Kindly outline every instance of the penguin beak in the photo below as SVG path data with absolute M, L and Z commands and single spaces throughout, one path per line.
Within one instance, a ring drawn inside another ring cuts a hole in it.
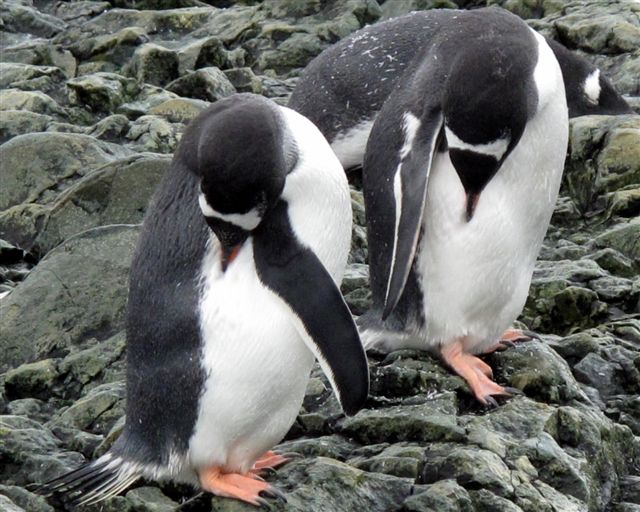
M 226 272 L 227 268 L 235 259 L 238 255 L 244 243 L 249 236 L 250 232 L 233 224 L 217 218 L 205 217 L 208 225 L 214 233 L 220 242 L 221 246 L 221 265 L 223 272 Z

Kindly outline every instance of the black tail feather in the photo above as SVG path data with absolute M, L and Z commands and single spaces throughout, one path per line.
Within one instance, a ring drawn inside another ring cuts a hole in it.
M 133 483 L 141 476 L 140 468 L 135 464 L 127 462 L 116 456 L 108 453 L 98 459 L 83 466 L 53 479 L 39 486 L 35 492 L 47 496 L 57 493 L 64 493 L 69 499 L 70 503 L 76 505 L 96 503 L 120 492 Z

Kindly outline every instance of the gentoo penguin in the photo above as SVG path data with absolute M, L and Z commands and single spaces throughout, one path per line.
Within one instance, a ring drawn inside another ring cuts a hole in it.
M 362 317 L 361 336 L 366 346 L 388 351 L 401 348 L 437 350 L 452 369 L 465 378 L 479 402 L 494 403 L 493 395 L 509 395 L 513 390 L 492 382 L 490 367 L 474 355 L 492 350 L 524 307 L 535 261 L 552 214 L 559 187 L 568 140 L 568 114 L 561 70 L 552 50 L 543 38 L 515 16 L 503 10 L 494 8 L 460 12 L 443 22 L 384 102 L 371 130 L 364 159 L 363 184 L 368 235 L 370 272 L 374 309 Z
M 363 405 L 368 393 L 368 367 L 358 332 L 338 287 L 346 264 L 350 244 L 351 220 L 350 192 L 341 165 L 316 127 L 300 114 L 253 94 L 238 94 L 219 101 L 199 115 L 186 129 L 170 168 L 162 180 L 146 216 L 131 269 L 127 324 L 127 389 L 126 422 L 123 433 L 106 455 L 47 484 L 44 491 L 66 491 L 82 503 L 93 503 L 122 491 L 139 477 L 187 482 L 213 493 L 258 505 L 265 503 L 261 495 L 274 496 L 274 489 L 259 477 L 260 470 L 280 464 L 287 459 L 269 450 L 285 436 L 297 416 L 315 356 L 330 382 L 346 414 L 353 414 Z
M 350 35 L 324 51 L 305 68 L 287 105 L 307 117 L 322 131 L 346 169 L 361 167 L 368 136 L 376 116 L 392 91 L 406 81 L 405 72 L 411 73 L 420 63 L 423 55 L 442 28 L 454 24 L 460 16 L 466 16 L 466 11 L 446 9 L 434 9 L 409 14 L 366 27 Z M 556 55 L 563 73 L 570 117 L 591 114 L 625 114 L 634 112 L 602 73 L 585 59 L 549 38 L 548 43 Z M 481 9 L 478 11 L 488 13 L 493 11 Z

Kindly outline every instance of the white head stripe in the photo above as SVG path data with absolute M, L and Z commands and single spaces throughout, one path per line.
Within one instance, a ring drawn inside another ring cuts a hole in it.
M 205 217 L 211 217 L 220 219 L 248 231 L 255 229 L 260 223 L 262 219 L 259 213 L 255 208 L 245 213 L 239 214 L 225 214 L 215 211 L 208 203 L 204 194 L 200 193 L 198 199 L 199 205 L 202 212 Z
M 494 157 L 498 160 L 500 160 L 506 151 L 510 141 L 510 137 L 501 138 L 488 143 L 480 144 L 472 144 L 465 142 L 453 133 L 449 127 L 445 125 L 445 133 L 448 146 L 453 149 L 467 150 Z
M 600 96 L 601 88 L 599 80 L 601 70 L 597 69 L 590 73 L 587 77 L 584 82 L 583 89 L 588 101 L 594 104 L 598 104 Z

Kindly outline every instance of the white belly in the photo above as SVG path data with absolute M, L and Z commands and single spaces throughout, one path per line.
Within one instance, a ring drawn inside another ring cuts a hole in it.
M 561 122 L 562 98 L 537 115 L 528 125 L 520 142 L 481 194 L 472 220 L 467 223 L 464 217 L 465 199 L 464 190 L 446 152 L 437 154 L 429 181 L 423 224 L 423 237 L 417 261 L 417 267 L 424 296 L 425 335 L 427 345 L 433 347 L 465 336 L 468 351 L 478 352 L 495 343 L 504 330 L 509 327 L 521 312 L 526 299 L 535 262 L 554 207 L 560 183 L 566 147 L 566 125 Z
M 301 405 L 314 356 L 306 347 L 285 313 L 283 302 L 261 284 L 255 271 L 252 246 L 249 241 L 223 275 L 219 270 L 219 255 L 216 250 L 210 250 L 203 268 L 208 268 L 203 284 L 204 295 L 200 306 L 202 331 L 204 342 L 203 364 L 207 373 L 207 378 L 201 398 L 196 426 L 190 442 L 189 455 L 191 467 L 221 466 L 228 471 L 246 472 L 260 455 L 270 449 L 282 439 L 294 421 Z

